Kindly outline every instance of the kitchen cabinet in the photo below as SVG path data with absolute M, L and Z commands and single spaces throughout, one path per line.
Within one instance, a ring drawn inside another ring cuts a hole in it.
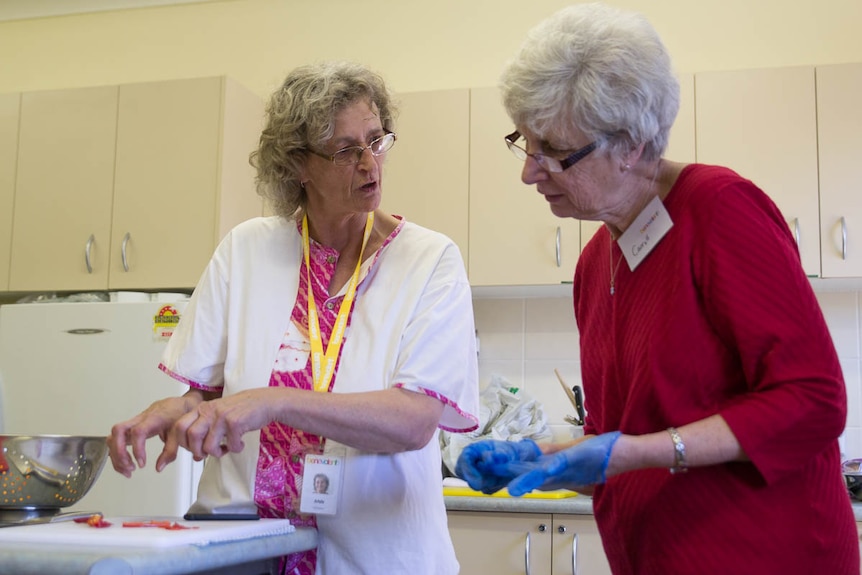
M 118 86 L 22 93 L 13 218 L 9 289 L 13 291 L 68 289 L 106 289 L 108 276 L 106 264 L 113 188 Z M 87 266 L 88 253 L 90 265 L 89 272 Z
M 500 575 L 530 574 L 537 575 L 609 575 L 610 571 L 592 515 L 453 511 L 448 511 L 449 529 L 461 568 L 461 575 L 483 575 L 489 573 Z
M 502 105 L 498 87 L 471 89 L 470 119 L 469 238 L 469 274 L 471 286 L 525 285 L 545 285 L 571 281 L 580 251 L 580 222 L 570 218 L 557 218 L 534 186 L 528 186 L 521 181 L 522 162 L 514 157 L 504 142 L 504 136 L 513 130 L 513 125 Z
M 816 76 L 819 179 L 821 264 L 823 277 L 862 277 L 862 212 L 858 198 L 862 185 L 857 165 L 862 152 L 862 111 L 859 106 L 862 96 L 862 63 L 816 67 Z
M 17 153 L 17 147 L 20 106 L 20 94 L 16 93 L 0 94 L 0 291 L 8 289 L 10 257 L 11 253 L 12 219 Z
M 821 276 L 821 266 L 817 143 L 818 133 L 814 66 L 696 73 L 695 82 L 697 160 L 701 163 L 724 165 L 752 181 L 773 199 L 786 218 L 798 245 L 804 271 L 811 276 Z
M 408 220 L 443 233 L 449 237 L 458 245 L 466 266 L 468 253 L 468 228 L 469 140 L 470 91 L 466 89 L 416 92 L 400 94 L 397 98 L 400 110 L 396 125 L 397 143 L 387 154 L 383 174 L 383 193 L 381 205 L 387 212 L 404 216 Z
M 194 287 L 220 238 L 237 223 L 262 214 L 262 202 L 254 189 L 254 172 L 248 161 L 249 153 L 257 146 L 262 126 L 263 104 L 259 97 L 225 76 L 198 79 L 124 85 L 120 87 L 116 174 L 113 214 L 113 228 L 109 286 L 113 289 L 133 288 Z
M 247 160 L 260 135 L 263 107 L 261 99 L 227 77 L 213 77 L 23 94 L 9 287 L 11 291 L 193 288 L 219 240 L 233 225 L 262 213 L 262 202 L 254 191 L 253 172 Z

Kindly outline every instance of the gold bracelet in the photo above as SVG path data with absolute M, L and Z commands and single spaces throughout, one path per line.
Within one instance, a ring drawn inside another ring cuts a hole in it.
M 675 463 L 670 469 L 671 474 L 688 472 L 688 468 L 686 458 L 685 445 L 681 437 L 676 428 L 671 427 L 666 430 L 669 433 L 673 443 L 674 449 Z

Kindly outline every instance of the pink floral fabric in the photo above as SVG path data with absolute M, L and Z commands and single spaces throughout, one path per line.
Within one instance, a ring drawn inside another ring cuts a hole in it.
M 299 512 L 304 457 L 308 453 L 323 453 L 324 439 L 279 423 L 271 423 L 261 430 L 254 499 L 262 518 L 288 518 L 294 526 L 316 526 L 315 517 Z M 290 323 L 281 345 L 269 383 L 269 387 L 288 387 L 313 390 L 308 323 L 308 281 L 303 261 L 297 296 Z M 330 297 L 328 291 L 339 256 L 338 251 L 310 240 L 310 260 L 312 288 L 317 306 L 322 341 L 325 350 L 344 296 Z M 287 575 L 313 575 L 316 567 L 316 549 L 289 555 L 282 559 L 280 573 Z M 330 392 L 337 381 L 338 359 L 330 385 Z M 387 239 L 383 247 L 391 241 L 401 229 L 401 224 Z M 345 330 L 343 346 L 349 345 L 350 330 Z M 346 324 L 350 326 L 350 315 Z

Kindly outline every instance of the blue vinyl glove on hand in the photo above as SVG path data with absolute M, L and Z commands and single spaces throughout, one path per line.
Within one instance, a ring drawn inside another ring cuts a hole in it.
M 567 449 L 543 457 L 535 464 L 533 469 L 513 479 L 508 485 L 508 490 L 511 496 L 520 496 L 539 488 L 550 489 L 572 486 L 585 486 L 604 483 L 606 470 L 614 444 L 622 433 L 615 431 L 591 438 Z
M 455 471 L 457 476 L 465 480 L 472 489 L 488 494 L 494 493 L 505 487 L 512 479 L 533 467 L 524 465 L 528 462 L 536 462 L 543 453 L 535 442 L 528 438 L 517 442 L 496 440 L 483 440 L 467 445 L 462 451 L 457 461 Z

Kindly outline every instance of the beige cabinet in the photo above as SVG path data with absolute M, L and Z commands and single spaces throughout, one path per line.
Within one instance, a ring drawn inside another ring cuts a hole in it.
M 116 86 L 23 93 L 21 100 L 9 289 L 13 291 L 44 290 L 77 290 L 106 289 L 108 280 L 107 262 L 111 230 L 111 208 L 113 192 L 118 91 Z
M 490 573 L 497 575 L 531 574 L 538 575 L 609 575 L 610 571 L 593 517 L 588 515 L 450 511 L 448 515 L 450 532 L 463 575 L 484 575 Z
M 16 93 L 0 94 L 0 291 L 8 290 L 9 274 L 9 267 L 11 252 L 12 224 L 18 137 L 18 131 L 20 111 L 20 94 Z
M 471 284 L 475 286 L 519 285 L 545 285 L 571 281 L 580 251 L 580 225 L 578 220 L 557 218 L 534 186 L 525 185 L 521 180 L 522 162 L 516 159 L 507 148 L 503 138 L 514 129 L 502 105 L 498 87 L 471 89 L 470 126 L 469 242 L 469 272 Z
M 258 142 L 262 124 L 263 105 L 261 99 L 227 77 L 195 79 L 126 85 L 120 86 L 115 186 L 113 208 L 109 285 L 111 289 L 193 287 L 221 237 L 237 223 L 262 214 L 262 202 L 254 189 L 254 172 L 248 162 L 248 156 Z
M 696 73 L 695 77 L 696 93 L 696 133 L 698 162 L 727 166 L 757 185 L 774 200 L 787 220 L 798 244 L 803 267 L 810 276 L 820 276 L 820 225 L 818 200 L 817 113 L 815 87 L 815 72 L 813 67 L 790 67 L 737 71 Z
M 862 112 L 859 105 L 862 100 L 862 64 L 861 63 L 816 67 L 817 112 L 819 167 L 821 267 L 823 277 L 862 277 L 862 212 L 859 196 L 862 191 L 862 178 L 858 169 L 859 159 L 862 155 Z
M 261 99 L 226 77 L 195 79 L 23 94 L 9 289 L 14 291 L 193 288 L 219 239 L 235 224 L 262 213 L 262 203 L 254 191 L 253 174 L 247 158 L 259 138 L 263 107 Z
M 466 89 L 405 93 L 398 96 L 400 111 L 396 125 L 397 143 L 387 155 L 384 166 L 382 208 L 390 213 L 401 215 L 407 220 L 443 233 L 449 237 L 458 245 L 466 264 L 468 256 L 469 170 L 470 91 Z

